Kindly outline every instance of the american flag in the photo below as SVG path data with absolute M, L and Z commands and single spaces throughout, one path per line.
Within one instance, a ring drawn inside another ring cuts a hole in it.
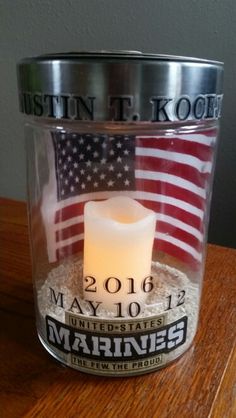
M 48 139 L 49 155 L 49 182 L 43 189 L 42 214 L 46 232 L 49 262 L 54 262 L 83 250 L 83 235 L 84 229 L 83 220 L 84 204 L 90 200 L 101 200 L 120 195 L 132 197 L 148 208 L 155 211 L 157 220 L 154 244 L 154 249 L 168 254 L 188 264 L 192 267 L 201 264 L 202 256 L 204 229 L 207 223 L 206 214 L 206 203 L 209 197 L 213 159 L 213 153 L 216 137 L 216 129 L 210 129 L 200 132 L 147 136 L 100 134 L 96 135 L 59 131 L 51 133 Z

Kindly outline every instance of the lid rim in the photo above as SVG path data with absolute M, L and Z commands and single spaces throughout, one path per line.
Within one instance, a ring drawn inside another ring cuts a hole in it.
M 208 118 L 213 117 L 219 118 L 221 106 L 223 77 L 223 64 L 211 61 L 177 56 L 150 54 L 143 54 L 136 51 L 124 53 L 124 51 L 114 53 L 106 52 L 92 52 L 46 55 L 22 60 L 18 65 L 18 86 L 20 94 L 21 109 L 25 113 L 41 116 L 46 115 L 57 118 L 69 118 L 97 120 L 128 121 L 167 121 Z
M 186 62 L 198 64 L 206 64 L 214 66 L 224 66 L 224 62 L 215 60 L 210 60 L 203 58 L 183 56 L 164 54 L 147 53 L 143 53 L 139 51 L 79 51 L 77 52 L 53 53 L 45 54 L 33 57 L 27 57 L 19 61 L 18 65 L 33 63 L 39 63 L 55 61 L 73 61 L 88 59 L 101 59 L 103 62 L 107 59 L 122 60 L 128 59 L 131 61 L 139 60 L 143 61 L 164 62 L 177 62 L 184 63 Z

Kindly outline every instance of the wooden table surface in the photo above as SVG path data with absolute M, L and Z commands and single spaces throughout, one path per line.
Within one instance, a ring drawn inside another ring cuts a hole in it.
M 0 333 L 0 371 L 0 418 L 38 417 L 93 418 L 119 417 L 142 418 L 196 418 L 216 417 L 221 418 L 236 417 L 236 351 L 235 347 L 236 333 L 235 311 L 236 305 L 236 250 L 213 245 L 208 246 L 206 269 L 199 327 L 197 335 L 191 348 L 177 361 L 170 366 L 154 373 L 130 378 L 109 378 L 92 376 L 64 367 L 53 359 L 43 348 L 39 342 L 36 334 L 26 212 L 25 203 L 2 199 L 0 203 L 0 308 L 1 312 Z

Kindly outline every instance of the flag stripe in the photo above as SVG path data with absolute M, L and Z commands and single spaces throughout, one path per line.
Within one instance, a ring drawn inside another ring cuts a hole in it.
M 182 255 L 184 252 L 186 259 L 186 254 L 188 255 L 188 259 L 190 259 L 189 254 L 191 257 L 191 262 L 195 261 L 201 262 L 202 257 L 201 252 L 197 251 L 191 246 L 180 240 L 172 236 L 166 235 L 160 232 L 156 233 L 154 248 L 159 252 L 162 248 L 166 252 L 173 256 L 177 257 L 179 250 L 181 250 Z M 61 242 L 60 247 L 56 249 L 58 259 L 64 258 L 65 256 L 73 254 L 77 251 L 83 251 L 83 242 L 84 236 L 83 234 L 75 235 L 75 236 Z
M 72 218 L 83 215 L 84 211 L 84 204 L 85 204 L 87 200 L 86 200 L 82 202 L 79 198 L 77 199 L 73 198 L 74 203 L 68 204 L 68 206 L 60 208 L 60 209 L 56 211 L 55 218 L 55 224 L 59 224 L 59 223 L 68 221 Z
M 195 228 L 190 225 L 186 223 L 181 221 L 181 220 L 167 215 L 162 213 L 157 213 L 156 215 L 157 221 L 161 222 L 165 222 L 165 223 L 173 226 L 177 228 L 187 232 L 195 237 L 201 242 L 203 241 L 203 234 L 200 230 L 200 227 L 199 229 Z M 158 229 L 158 224 L 157 227 Z
M 147 158 L 147 157 L 143 156 L 139 156 L 136 161 L 136 170 L 141 170 L 156 171 L 173 175 L 177 176 L 193 183 L 197 186 L 201 188 L 205 188 L 205 184 L 206 185 L 209 178 L 209 173 L 201 173 L 195 168 L 190 166 L 183 163 L 174 163 L 171 161 L 164 160 L 160 158 L 151 156 Z
M 191 156 L 195 157 L 203 161 L 209 161 L 212 157 L 212 153 L 211 149 L 208 145 L 202 144 L 198 144 L 194 142 L 187 142 L 179 138 L 170 136 L 172 137 L 147 137 L 149 138 L 138 137 L 136 142 L 138 147 L 144 147 L 150 149 L 156 149 L 165 151 L 169 153 L 173 152 L 182 154 L 183 148 L 185 154 Z
M 164 151 L 160 149 L 147 148 L 141 147 L 136 147 L 135 151 L 137 156 L 153 157 L 156 158 L 177 163 L 184 164 L 199 171 L 201 173 L 209 173 L 211 172 L 212 164 L 210 161 L 203 161 L 196 157 L 186 154 L 170 151 Z
M 152 202 L 154 207 L 156 203 L 158 203 L 159 211 L 163 211 L 165 205 L 169 205 L 176 209 L 182 210 L 188 213 L 187 217 L 188 216 L 194 216 L 198 218 L 203 219 L 204 214 L 203 210 L 199 209 L 192 205 L 181 200 L 168 196 L 154 193 L 138 191 L 126 191 L 122 192 L 118 191 L 112 192 L 95 192 L 91 197 L 91 194 L 86 194 L 82 195 L 77 198 L 75 203 L 67 206 L 56 212 L 56 216 L 55 221 L 57 223 L 61 221 L 64 221 L 72 217 L 81 215 L 81 210 L 78 206 L 78 203 L 84 203 L 89 200 L 100 200 L 119 195 L 128 196 L 143 202 L 147 201 Z
M 202 248 L 202 244 L 197 238 L 185 231 L 176 227 L 167 223 L 161 221 L 157 223 L 157 229 L 156 229 L 158 234 L 161 233 L 161 238 L 159 235 L 159 239 L 163 239 L 164 235 L 168 240 L 168 236 L 170 236 L 174 238 L 184 242 L 199 252 Z M 157 238 L 158 240 L 158 236 L 156 236 Z
M 159 221 L 157 225 L 157 229 L 158 233 L 170 235 L 175 238 L 183 241 L 194 248 L 198 249 L 200 252 L 201 246 L 201 241 L 195 236 L 181 229 L 166 222 Z M 83 218 L 80 222 L 76 222 L 72 225 L 56 231 L 56 243 L 61 242 L 62 245 L 66 245 L 66 242 L 71 243 L 70 239 L 76 236 L 81 236 L 81 240 L 83 238 L 81 234 L 85 233 L 84 232 L 84 225 Z
M 76 222 L 76 217 L 75 219 L 75 223 L 72 225 L 56 231 L 56 242 L 58 242 L 66 240 L 74 236 L 79 235 L 84 233 L 84 226 L 83 221 L 81 222 Z
M 69 244 L 71 245 L 61 246 L 61 247 L 56 249 L 55 253 L 57 261 L 58 260 L 63 260 L 64 258 L 69 256 L 80 252 L 83 251 L 83 239 L 81 239 Z
M 204 215 L 204 214 L 203 210 L 199 209 L 192 205 L 179 199 L 173 198 L 173 197 L 162 194 L 140 191 L 137 191 L 129 193 L 133 198 L 138 200 L 141 201 L 150 201 L 154 203 L 159 203 L 162 205 L 168 204 L 180 209 L 184 210 L 189 213 L 189 214 L 194 215 L 202 220 Z
M 187 224 L 192 227 L 195 228 L 201 232 L 202 232 L 203 228 L 203 222 L 200 218 L 195 215 L 189 213 L 181 208 L 176 207 L 172 205 L 164 204 L 161 202 L 155 202 L 155 203 L 148 201 L 144 201 L 140 200 L 140 203 L 144 205 L 149 209 L 153 210 L 157 213 L 160 214 L 164 214 L 177 220 Z
M 157 181 L 142 179 L 136 179 L 136 186 L 137 190 L 147 190 L 151 193 L 158 195 L 163 195 L 181 200 L 182 202 L 187 203 L 199 209 L 204 210 L 205 206 L 205 200 L 190 191 L 181 188 L 181 187 L 170 184 L 163 181 Z
M 194 270 L 198 270 L 200 267 L 200 262 L 193 255 L 189 254 L 189 252 L 179 246 L 169 242 L 162 240 L 164 241 L 159 240 L 161 241 L 158 241 L 158 248 L 155 250 L 159 253 L 160 251 L 168 255 L 173 257 L 178 260 L 180 260 L 190 266 Z
M 200 262 L 202 258 L 201 253 L 198 251 L 197 251 L 192 247 L 181 240 L 181 241 L 178 239 L 172 236 L 169 236 L 162 233 L 157 232 L 156 235 L 156 240 L 154 245 L 156 245 L 158 249 L 159 248 L 158 243 L 162 241 L 163 242 L 164 241 L 176 246 L 176 247 L 180 248 L 191 255 L 198 261 Z
M 197 229 L 177 219 L 167 215 L 159 213 L 157 213 L 156 216 L 158 224 L 156 229 L 158 230 L 161 223 L 168 225 L 168 227 L 172 226 L 172 233 L 174 233 L 175 229 L 181 230 L 191 235 L 196 238 L 199 242 L 203 242 L 203 234 Z M 77 235 L 83 232 L 81 225 L 84 220 L 84 216 L 76 216 L 66 221 L 62 222 L 57 226 L 56 233 L 56 241 L 58 242 L 65 239 L 69 238 L 70 236 Z
M 189 265 L 194 270 L 198 270 L 200 265 L 198 260 L 187 251 L 176 245 L 166 241 L 159 240 L 157 249 L 155 248 L 158 253 L 161 251 Z M 55 252 L 56 259 L 59 261 L 67 257 L 72 255 L 83 251 L 83 241 L 82 239 L 79 241 L 77 241 L 68 246 L 57 248 Z
M 168 183 L 182 188 L 191 192 L 203 198 L 204 200 L 206 197 L 206 193 L 205 189 L 197 186 L 194 183 L 184 179 L 178 176 L 156 171 L 142 170 L 135 170 L 135 175 L 136 179 L 143 179 L 157 181 Z
M 157 249 L 160 241 L 167 241 L 167 242 L 177 246 L 190 254 L 199 261 L 201 260 L 201 253 L 194 248 L 192 246 L 181 240 L 172 236 L 166 235 L 167 234 L 161 232 L 157 232 L 155 236 L 156 240 L 156 244 Z M 62 241 L 61 240 L 60 247 L 65 249 L 68 245 L 70 248 L 70 246 L 78 241 L 83 240 L 84 238 L 84 234 L 80 233 Z
M 214 129 L 210 129 L 196 133 L 192 132 L 186 133 L 181 133 L 173 135 L 171 132 L 170 137 L 173 137 L 178 140 L 178 139 L 183 140 L 188 142 L 194 142 L 194 143 L 206 145 L 212 147 L 216 141 L 217 131 L 217 129 L 213 128 Z M 137 139 L 144 138 L 151 138 L 149 137 L 156 138 L 162 138 L 163 136 L 159 135 L 155 136 L 154 137 L 149 134 L 150 135 L 145 135 L 137 136 Z M 168 135 L 164 136 L 164 137 L 168 137 L 166 136 Z

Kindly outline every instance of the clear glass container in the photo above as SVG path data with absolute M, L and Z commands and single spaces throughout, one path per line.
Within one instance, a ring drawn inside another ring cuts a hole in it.
M 186 351 L 191 344 L 197 329 L 205 258 L 205 252 L 217 141 L 219 108 L 215 117 L 207 117 L 162 121 L 69 120 L 29 114 L 25 126 L 27 157 L 28 205 L 37 327 L 40 341 L 53 356 L 66 365 L 88 373 L 117 376 L 147 373 L 170 363 Z M 34 99 L 35 109 L 40 110 L 39 101 Z M 204 115 L 213 109 L 210 103 Z M 188 114 L 188 101 L 186 106 L 184 112 Z M 25 114 L 27 109 L 25 100 L 24 106 Z

